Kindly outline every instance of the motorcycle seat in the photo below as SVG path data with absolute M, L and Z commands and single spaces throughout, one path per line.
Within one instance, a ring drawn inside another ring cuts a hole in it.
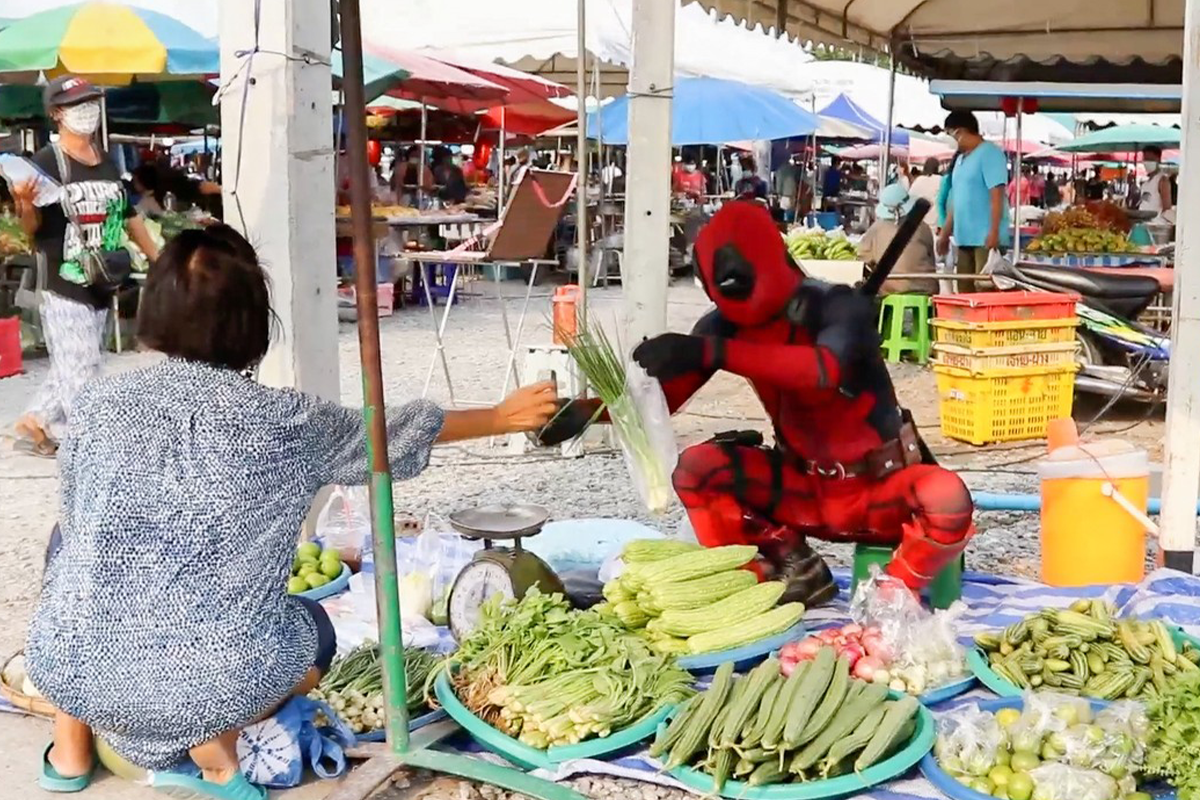
M 1150 298 L 1162 291 L 1159 281 L 1152 277 L 1140 275 L 1123 275 L 1098 273 L 1076 268 L 1051 267 L 1022 264 L 1019 268 L 1021 273 L 1034 282 L 1076 292 L 1084 297 L 1101 300 L 1108 299 Z

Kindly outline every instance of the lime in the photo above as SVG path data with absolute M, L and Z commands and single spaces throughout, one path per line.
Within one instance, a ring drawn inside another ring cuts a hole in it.
M 1011 708 L 1006 708 L 998 711 L 995 715 L 997 721 L 1001 727 L 1007 730 L 1016 722 L 1020 719 L 1022 713 L 1019 709 Z
M 1003 787 L 1007 786 L 1009 780 L 1014 773 L 1010 767 L 1006 766 L 996 766 L 988 773 L 988 777 L 996 787 Z
M 340 553 L 337 549 L 326 549 L 321 551 L 319 556 L 319 560 L 341 560 Z
M 1041 765 L 1041 760 L 1036 754 L 1022 751 L 1018 751 L 1013 754 L 1010 760 L 1010 765 L 1013 771 L 1018 773 L 1027 772 Z
M 991 796 L 997 800 L 1009 800 L 1009 795 L 1006 786 L 997 786 Z
M 313 572 L 303 577 L 310 589 L 316 589 L 329 583 L 331 581 L 326 576 L 318 572 Z
M 985 795 L 989 795 L 994 791 L 995 787 L 989 779 L 984 777 L 979 777 L 974 779 L 969 783 L 970 788 Z
M 1032 796 L 1034 788 L 1034 783 L 1031 777 L 1025 772 L 1016 772 L 1010 777 L 1006 786 L 1010 800 L 1029 800 Z
M 297 558 L 317 559 L 322 551 L 320 545 L 314 542 L 306 542 L 298 545 L 296 553 Z
M 994 759 L 994 764 L 997 766 L 1009 766 L 1011 759 L 1011 753 L 1005 748 L 1001 747 L 996 753 Z
M 287 586 L 287 590 L 289 594 L 299 594 L 309 590 L 309 585 L 305 578 L 301 577 L 293 577 L 289 579 Z
M 319 572 L 319 566 L 314 562 L 304 562 L 299 568 L 297 572 L 298 576 L 302 577 Z
M 293 561 L 293 572 L 298 572 L 301 567 L 307 564 L 317 565 L 319 563 L 316 559 L 308 557 L 296 557 Z
M 322 559 L 319 568 L 320 572 L 325 576 L 331 579 L 339 577 L 343 569 L 342 563 L 337 561 Z

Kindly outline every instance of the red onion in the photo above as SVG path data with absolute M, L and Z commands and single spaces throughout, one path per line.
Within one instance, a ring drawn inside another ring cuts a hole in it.
M 811 658 L 816 656 L 823 645 L 822 641 L 815 637 L 809 637 L 794 645 L 796 654 L 800 656 Z
M 883 663 L 875 656 L 868 655 L 860 658 L 854 664 L 852 673 L 854 677 L 864 681 L 870 682 L 874 680 L 875 673 L 884 668 Z

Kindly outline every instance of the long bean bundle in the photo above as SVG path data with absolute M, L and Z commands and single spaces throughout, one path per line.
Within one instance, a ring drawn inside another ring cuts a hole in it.
M 692 694 L 690 675 L 675 666 L 671 657 L 654 654 L 643 639 L 625 629 L 617 620 L 589 611 L 573 611 L 560 595 L 544 595 L 533 589 L 519 603 L 493 598 L 483 608 L 480 624 L 446 663 L 458 696 L 478 717 L 535 748 L 575 743 L 594 735 L 603 737 L 634 722 L 664 704 L 679 702 Z
M 355 734 L 383 728 L 386 720 L 383 687 L 382 663 L 378 644 L 368 641 L 346 655 L 335 660 L 317 688 L 308 696 L 326 702 L 351 728 Z M 423 710 L 427 706 L 423 691 L 430 675 L 442 660 L 439 656 L 418 648 L 406 647 L 404 652 L 407 693 L 407 707 L 410 714 Z
M 603 403 L 620 442 L 637 489 L 649 511 L 657 513 L 667 510 L 673 496 L 670 478 L 674 463 L 665 463 L 663 456 L 664 450 L 656 445 L 656 437 L 652 432 L 639 401 L 650 401 L 650 391 L 657 391 L 658 401 L 669 420 L 660 388 L 637 368 L 635 372 L 627 370 L 624 362 L 602 327 L 589 325 L 581 316 L 574 334 L 566 338 L 567 349 L 574 362 Z M 672 436 L 668 444 L 670 455 L 674 455 L 674 444 Z

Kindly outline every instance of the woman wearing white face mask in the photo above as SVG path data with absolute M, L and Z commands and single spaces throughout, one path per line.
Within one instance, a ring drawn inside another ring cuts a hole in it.
M 1151 145 L 1143 148 L 1142 154 L 1146 177 L 1139 186 L 1139 201 L 1138 206 L 1139 210 L 1156 212 L 1155 222 L 1173 222 L 1175 217 L 1169 177 L 1161 168 L 1162 151 L 1159 147 Z
M 39 207 L 34 204 L 36 185 L 32 182 L 14 188 L 14 199 L 23 229 L 32 237 L 40 265 L 37 286 L 41 298 L 39 307 L 43 332 L 50 358 L 50 371 L 33 402 L 16 426 L 22 449 L 39 456 L 52 457 L 58 450 L 53 430 L 68 421 L 72 402 L 84 384 L 100 372 L 104 329 L 112 288 L 97 286 L 83 266 L 84 258 L 120 251 L 122 226 L 152 262 L 158 255 L 157 246 L 128 201 L 117 167 L 94 140 L 101 116 L 100 91 L 88 81 L 68 75 L 52 80 L 44 90 L 45 109 L 58 128 L 58 141 L 41 149 L 33 158 L 35 165 L 64 187 L 61 202 Z

